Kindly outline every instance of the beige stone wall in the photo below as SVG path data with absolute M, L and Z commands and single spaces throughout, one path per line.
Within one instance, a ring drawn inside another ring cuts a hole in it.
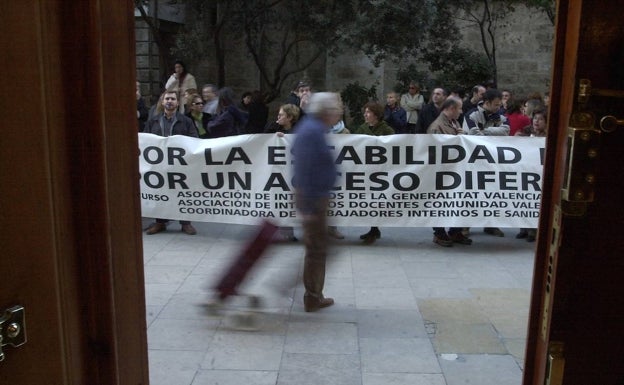
M 510 88 L 517 96 L 524 96 L 530 92 L 538 91 L 542 93 L 546 92 L 550 84 L 550 76 L 554 29 L 546 15 L 535 11 L 530 11 L 523 7 L 517 7 L 516 14 L 507 19 L 507 25 L 500 27 L 497 33 L 498 88 Z M 344 50 L 337 58 L 327 57 L 319 59 L 311 68 L 288 79 L 282 91 L 282 97 L 277 99 L 271 106 L 271 117 L 289 93 L 292 85 L 300 78 L 306 78 L 312 81 L 315 90 L 331 90 L 340 91 L 349 83 L 357 81 L 368 88 L 376 83 L 380 99 L 384 100 L 385 93 L 393 88 L 396 82 L 397 65 L 388 61 L 377 67 L 366 57 L 351 50 Z M 245 51 L 244 43 L 234 35 L 227 51 L 226 85 L 231 86 L 238 95 L 245 91 L 263 88 L 261 77 L 252 59 Z M 144 95 L 157 94 L 159 89 L 157 46 L 149 41 L 149 32 L 143 22 L 137 17 L 136 29 L 137 49 L 137 75 L 143 86 Z M 214 60 L 210 56 L 197 63 L 187 63 L 190 72 L 196 77 L 199 87 L 205 83 L 215 83 L 217 78 Z M 480 52 L 482 48 L 478 31 L 467 28 L 463 30 L 465 45 Z
M 499 27 L 497 31 L 497 51 L 498 89 L 509 88 L 519 97 L 523 97 L 532 92 L 546 93 L 550 85 L 552 53 L 554 42 L 554 27 L 545 14 L 519 6 L 514 15 L 505 20 L 507 25 Z M 481 37 L 477 30 L 467 28 L 464 32 L 464 42 L 466 46 L 478 51 L 482 51 Z

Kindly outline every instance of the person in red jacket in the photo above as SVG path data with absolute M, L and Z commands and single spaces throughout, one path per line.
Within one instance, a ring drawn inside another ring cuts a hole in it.
M 510 128 L 510 136 L 515 136 L 517 132 L 521 131 L 525 127 L 531 124 L 531 119 L 522 112 L 522 108 L 524 104 L 525 100 L 515 100 L 508 104 L 505 115 L 507 117 Z

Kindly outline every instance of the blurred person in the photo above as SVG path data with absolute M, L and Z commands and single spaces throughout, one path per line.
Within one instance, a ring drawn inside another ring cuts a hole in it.
M 204 101 L 203 112 L 210 114 L 211 117 L 215 115 L 218 106 L 217 87 L 211 84 L 205 84 L 202 88 L 201 95 Z
M 520 131 L 531 123 L 531 119 L 522 112 L 523 108 L 524 102 L 523 100 L 515 100 L 508 103 L 508 107 L 505 115 L 508 121 L 510 127 L 510 131 L 509 135 L 512 136 L 516 135 Z
M 249 91 L 245 91 L 241 96 L 241 101 L 239 107 L 242 110 L 248 112 L 249 108 L 249 104 L 251 103 L 251 92 Z
M 209 138 L 209 132 L 207 126 L 210 119 L 210 115 L 201 111 L 203 110 L 204 102 L 201 96 L 196 94 L 189 97 L 189 106 L 188 110 L 186 114 L 193 122 L 198 132 L 199 138 Z
M 502 105 L 500 110 L 499 113 L 504 114 L 506 114 L 506 112 L 509 106 L 513 99 L 513 96 L 511 91 L 507 89 L 503 89 L 501 92 L 502 97 L 501 98 Z
M 465 115 L 472 110 L 477 107 L 478 104 L 483 100 L 483 96 L 486 92 L 486 88 L 482 85 L 476 85 L 472 88 L 470 98 L 465 99 L 463 102 L 463 111 L 464 115 Z
M 248 134 L 262 133 L 267 123 L 269 110 L 264 100 L 263 94 L 259 90 L 255 90 L 248 95 L 249 101 L 246 105 L 246 109 L 248 114 L 248 120 L 244 131 Z
M 174 91 L 165 91 L 162 96 L 162 112 L 149 119 L 146 125 L 145 132 L 166 137 L 177 135 L 182 135 L 192 137 L 198 137 L 198 133 L 196 128 L 192 121 L 178 111 L 179 104 L 178 93 Z M 157 218 L 156 221 L 149 226 L 146 231 L 147 235 L 155 234 L 166 230 L 168 219 Z M 181 227 L 181 231 L 189 235 L 195 235 L 196 231 L 190 221 L 186 221 L 180 220 Z
M 176 60 L 174 66 L 174 71 L 167 81 L 165 87 L 167 91 L 176 91 L 178 95 L 182 95 L 182 98 L 179 102 L 179 106 L 180 112 L 184 113 L 184 107 L 187 103 L 187 101 L 184 97 L 184 92 L 188 89 L 197 89 L 197 85 L 194 76 L 187 72 L 186 65 L 180 60 Z
M 542 109 L 546 109 L 546 108 L 542 100 L 537 98 L 530 98 L 525 101 L 524 105 L 524 109 L 523 113 L 530 119 L 532 119 L 533 114 L 534 110 Z
M 386 104 L 384 108 L 384 120 L 389 126 L 393 128 L 394 132 L 398 134 L 402 134 L 407 133 L 407 114 L 405 110 L 400 106 L 399 99 L 399 95 L 395 92 L 388 92 L 386 99 Z
M 479 103 L 477 107 L 465 114 L 465 118 L 463 128 L 464 131 L 471 135 L 502 136 L 508 136 L 510 129 L 508 123 L 507 118 L 499 113 L 500 108 L 502 104 L 502 95 L 500 91 L 492 88 L 487 90 L 483 96 L 483 100 Z
M 343 118 L 331 128 L 330 133 L 333 134 L 351 134 L 350 130 L 346 127 L 344 122 L 344 118 Z M 345 239 L 345 235 L 338 230 L 337 226 L 329 225 L 328 228 L 328 235 L 335 239 Z M 341 105 L 344 112 L 344 103 L 342 103 L 342 99 L 340 97 Z
M 283 137 L 284 135 L 293 133 L 293 129 L 300 116 L 300 108 L 292 104 L 284 104 L 279 109 L 276 121 L 267 124 L 263 133 L 276 133 L 278 137 Z M 298 241 L 294 233 L 294 227 L 280 227 L 274 238 L 277 241 L 290 241 L 294 242 Z
M 402 108 L 406 111 L 407 117 L 407 125 L 406 132 L 412 134 L 416 133 L 416 129 L 418 118 L 419 113 L 424 105 L 424 97 L 420 93 L 420 86 L 414 82 L 410 82 L 408 90 L 408 93 L 402 95 L 400 100 L 400 104 Z
M 287 98 L 285 104 L 293 104 L 297 106 L 301 109 L 301 118 L 306 114 L 305 110 L 310 98 L 312 94 L 311 87 L 309 81 L 301 80 L 296 83 L 291 94 Z
M 383 120 L 384 112 L 384 108 L 380 103 L 374 102 L 368 102 L 364 107 L 364 118 L 365 122 L 353 133 L 357 134 L 378 136 L 391 135 L 395 133 L 393 129 Z M 360 235 L 360 239 L 362 239 L 365 244 L 371 244 L 380 238 L 381 234 L 378 227 L 371 227 L 368 233 Z
M 483 95 L 483 99 L 476 108 L 464 115 L 463 130 L 468 132 L 471 135 L 500 136 L 509 136 L 510 128 L 506 117 L 499 113 L 502 103 L 502 93 L 498 90 L 494 88 L 489 88 Z M 504 237 L 504 233 L 498 227 L 485 227 L 483 231 L 487 234 L 500 237 Z
M 516 133 L 515 136 L 542 137 L 547 137 L 547 114 L 545 109 L 540 108 L 533 111 L 532 119 L 530 119 L 530 123 L 521 130 Z
M 448 95 L 448 93 L 443 87 L 437 87 L 433 89 L 430 103 L 426 104 L 422 109 L 418 119 L 416 133 L 419 134 L 425 134 L 429 126 L 438 116 L 440 112 L 440 108 L 442 104 Z
M 218 91 L 218 106 L 215 114 L 208 123 L 207 129 L 210 131 L 209 138 L 215 138 L 238 135 L 242 130 L 241 128 L 245 126 L 248 118 L 248 114 L 238 109 L 235 104 L 235 98 L 234 93 L 230 87 L 224 87 Z
M 538 91 L 533 91 L 535 92 L 532 92 L 527 95 L 527 100 L 534 99 L 538 100 L 543 104 L 544 102 L 542 94 Z
M 280 107 L 276 120 L 267 124 L 264 130 L 264 133 L 277 133 L 277 135 L 281 137 L 287 133 L 292 133 L 294 126 L 300 118 L 300 108 L 292 104 L 285 104 Z
M 136 85 L 136 89 L 135 93 L 137 104 L 137 116 L 138 132 L 143 132 L 145 124 L 147 120 L 149 115 L 149 111 L 141 94 L 140 89 L 140 84 L 137 80 Z
M 189 88 L 184 91 L 181 98 L 181 102 L 184 101 L 184 110 L 183 110 L 186 114 L 191 107 L 192 97 L 198 94 L 198 92 L 196 88 Z
M 343 111 L 338 94 L 334 93 L 321 92 L 313 95 L 310 99 L 307 114 L 298 124 L 292 149 L 294 158 L 293 175 L 293 182 L 295 189 L 296 205 L 303 218 L 303 224 L 305 248 L 303 279 L 305 290 L 303 301 L 305 312 L 311 312 L 333 305 L 335 301 L 331 298 L 324 297 L 323 291 L 325 279 L 325 271 L 327 255 L 327 222 L 326 217 L 330 192 L 334 186 L 337 175 L 337 171 L 332 151 L 328 144 L 326 137 L 327 132 L 341 119 Z
M 544 109 L 538 109 L 533 111 L 533 115 L 531 125 L 527 127 L 515 136 L 547 137 L 547 111 Z M 536 238 L 537 228 L 522 228 L 516 236 L 517 239 L 525 239 L 529 242 L 534 242 Z

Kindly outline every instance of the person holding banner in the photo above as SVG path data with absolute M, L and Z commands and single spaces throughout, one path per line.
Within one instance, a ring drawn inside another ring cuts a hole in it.
M 399 101 L 399 95 L 395 92 L 389 92 L 387 95 L 387 103 L 384 109 L 384 119 L 388 125 L 392 127 L 395 133 L 400 134 L 408 133 L 407 130 L 407 114 L 405 110 L 400 106 Z
M 457 120 L 462 113 L 462 100 L 457 97 L 450 96 L 442 103 L 440 115 L 436 119 L 428 128 L 427 133 L 431 134 L 462 135 L 465 133 Z M 472 240 L 464 235 L 461 227 L 449 227 L 448 234 L 444 227 L 433 227 L 434 235 L 433 242 L 444 247 L 449 247 L 456 243 L 467 245 L 472 245 Z
M 207 127 L 210 132 L 209 138 L 217 138 L 231 136 L 241 134 L 248 120 L 248 114 L 238 109 L 235 103 L 234 93 L 230 87 L 224 87 L 218 91 L 218 105 L 216 113 L 209 122 Z
M 437 87 L 433 89 L 431 96 L 431 101 L 423 107 L 419 115 L 416 128 L 416 134 L 425 134 L 428 128 L 431 124 L 439 115 L 442 103 L 444 102 L 448 95 L 448 91 L 441 87 Z
M 276 121 L 268 123 L 264 129 L 264 133 L 275 133 L 277 136 L 282 137 L 286 134 L 292 134 L 294 126 L 299 119 L 300 115 L 300 109 L 298 106 L 291 104 L 284 104 L 279 109 Z M 280 227 L 279 231 L 275 240 L 278 241 L 289 241 L 296 242 L 298 240 L 294 233 L 294 228 L 289 226 L 290 227 Z
M 147 121 L 145 132 L 165 137 L 176 135 L 183 135 L 193 137 L 199 137 L 198 132 L 192 120 L 178 111 L 179 102 L 178 93 L 175 91 L 165 91 L 161 99 L 163 112 L 157 114 Z M 146 234 L 150 235 L 165 231 L 168 220 L 159 218 L 147 228 Z M 181 227 L 181 231 L 189 235 L 196 235 L 196 230 L 189 221 L 180 220 Z
M 494 88 L 489 88 L 483 95 L 482 101 L 472 110 L 468 112 L 465 116 L 463 129 L 471 135 L 500 136 L 509 136 L 510 128 L 507 118 L 503 115 L 499 113 L 502 105 L 502 92 Z M 483 231 L 487 234 L 500 237 L 504 237 L 504 233 L 497 227 L 485 227 Z
M 332 150 L 329 146 L 326 136 L 327 132 L 342 118 L 342 108 L 338 94 L 326 92 L 312 94 L 307 109 L 307 113 L 297 126 L 292 150 L 294 157 L 294 163 L 293 168 L 296 206 L 303 217 L 303 224 L 305 248 L 303 279 L 305 290 L 303 301 L 305 312 L 311 312 L 333 305 L 335 300 L 323 296 L 328 239 L 327 228 L 327 212 L 330 192 L 334 185 L 337 175 L 337 171 Z
M 395 133 L 393 129 L 384 121 L 384 106 L 376 102 L 370 101 L 364 107 L 364 117 L 365 121 L 355 132 L 355 134 L 370 135 L 378 136 L 391 135 Z M 368 233 L 360 235 L 360 239 L 364 240 L 364 244 L 371 244 L 381 237 L 380 231 L 378 227 L 371 227 Z
M 189 97 L 190 104 L 189 102 L 190 107 L 185 115 L 189 117 L 193 122 L 198 132 L 200 138 L 209 138 L 209 131 L 207 130 L 207 126 L 210 119 L 210 114 L 206 113 L 202 111 L 204 104 L 203 98 L 199 94 L 195 94 Z

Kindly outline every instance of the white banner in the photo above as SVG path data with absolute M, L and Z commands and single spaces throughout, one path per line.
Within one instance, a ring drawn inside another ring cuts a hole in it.
M 331 224 L 346 226 L 418 227 L 465 227 L 480 226 L 537 228 L 540 205 L 542 167 L 545 138 L 432 135 L 411 135 L 407 134 L 378 137 L 358 135 L 329 135 L 328 139 L 334 148 L 339 173 L 328 213 Z M 139 133 L 142 216 L 147 217 L 241 224 L 257 224 L 261 218 L 267 218 L 279 225 L 294 225 L 298 223 L 291 181 L 291 155 L 289 150 L 295 136 L 287 135 L 281 138 L 274 134 L 243 135 L 216 139 L 199 139 L 182 136 L 165 137 Z

